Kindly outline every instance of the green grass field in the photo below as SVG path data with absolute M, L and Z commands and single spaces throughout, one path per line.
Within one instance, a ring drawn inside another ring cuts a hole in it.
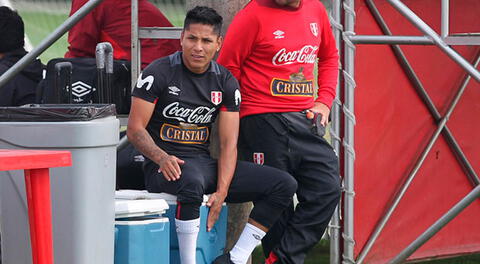
M 52 32 L 68 18 L 68 14 L 55 14 L 43 12 L 27 11 L 21 11 L 19 12 L 23 19 L 25 24 L 25 30 L 28 37 L 33 47 L 35 47 Z M 45 64 L 51 59 L 54 58 L 63 57 L 67 49 L 68 44 L 67 39 L 67 33 L 66 33 L 58 40 L 40 56 L 41 61 Z

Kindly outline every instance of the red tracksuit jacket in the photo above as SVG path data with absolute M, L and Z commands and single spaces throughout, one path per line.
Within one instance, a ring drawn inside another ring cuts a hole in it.
M 237 14 L 229 28 L 217 62 L 227 67 L 239 81 L 242 94 L 241 116 L 270 112 L 280 112 L 299 111 L 313 107 L 314 100 L 323 103 L 330 107 L 335 96 L 338 72 L 338 53 L 325 8 L 318 0 L 302 0 L 298 8 L 281 7 L 275 4 L 273 0 L 252 0 L 246 7 Z M 314 99 L 314 66 L 318 57 L 318 98 Z

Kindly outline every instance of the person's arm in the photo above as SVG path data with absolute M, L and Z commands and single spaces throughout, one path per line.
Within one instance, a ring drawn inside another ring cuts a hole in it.
M 336 47 L 336 43 L 332 32 L 326 11 L 324 9 L 322 13 L 321 37 L 322 39 L 317 56 L 318 56 L 318 96 L 311 110 L 322 114 L 322 118 L 321 122 L 324 126 L 327 125 L 330 112 L 330 109 L 336 94 L 336 89 L 338 77 L 339 66 L 338 62 L 339 58 L 338 51 Z
M 95 57 L 95 51 L 96 45 L 100 40 L 100 33 L 101 25 L 98 24 L 97 17 L 99 13 L 103 11 L 102 2 L 98 6 L 83 18 L 74 26 L 69 30 L 68 37 L 68 41 L 69 45 L 67 53 L 66 52 L 65 57 L 69 58 L 84 57 Z M 73 0 L 70 15 L 71 16 L 87 2 L 87 0 Z
M 227 68 L 240 83 L 241 81 L 241 71 L 242 65 L 247 57 L 249 56 L 252 51 L 255 44 L 258 32 L 261 26 L 256 17 L 244 11 L 240 11 L 235 17 L 230 25 L 221 49 L 218 57 L 217 62 Z
M 207 204 L 210 208 L 207 223 L 207 230 L 210 231 L 218 218 L 223 204 L 228 192 L 229 187 L 235 171 L 237 159 L 237 143 L 239 127 L 239 113 L 237 112 L 220 111 L 218 123 L 219 145 L 218 172 L 217 188 L 215 193 L 211 194 Z
M 162 172 L 165 178 L 170 181 L 179 179 L 181 172 L 180 166 L 185 162 L 172 155 L 170 155 L 157 146 L 146 129 L 146 127 L 154 111 L 155 104 L 136 97 L 132 97 L 132 102 L 127 129 L 127 136 L 129 141 L 144 155 L 159 165 L 159 172 Z

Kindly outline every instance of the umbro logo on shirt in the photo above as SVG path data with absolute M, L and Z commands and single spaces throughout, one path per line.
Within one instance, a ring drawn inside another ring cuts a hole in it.
M 134 158 L 134 162 L 144 162 L 145 160 L 144 156 L 142 155 L 137 155 L 132 158 Z
M 168 87 L 169 91 L 169 94 L 178 95 L 176 96 L 180 95 L 177 93 L 181 91 L 180 90 L 178 87 L 174 86 L 170 86 Z
M 285 37 L 284 34 L 286 33 L 280 30 L 276 30 L 276 31 L 272 33 L 275 35 L 275 39 L 281 39 Z

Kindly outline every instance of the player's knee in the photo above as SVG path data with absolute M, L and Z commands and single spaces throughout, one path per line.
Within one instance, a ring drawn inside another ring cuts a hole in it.
M 294 195 L 296 191 L 298 186 L 297 182 L 293 176 L 286 172 L 283 172 L 281 178 L 283 179 L 279 182 L 281 182 L 283 191 L 284 191 L 286 195 L 292 196 Z
M 203 198 L 204 192 L 203 184 L 204 183 L 199 180 L 195 179 L 191 179 L 187 180 L 184 180 L 184 181 L 177 195 L 178 202 L 179 201 L 183 203 L 191 203 L 200 204 L 203 202 Z
M 323 191 L 322 191 L 324 199 L 330 200 L 333 202 L 335 202 L 339 200 L 341 195 L 341 184 L 339 179 L 334 179 L 331 181 L 325 182 L 323 187 Z
M 270 200 L 274 200 L 283 206 L 289 205 L 297 189 L 297 182 L 293 176 L 286 172 L 278 170 L 274 178 L 276 182 L 272 182 L 272 186 L 274 186 L 272 190 L 272 197 L 270 197 Z
M 339 176 L 335 176 L 334 180 L 330 183 L 330 187 L 332 191 L 332 196 L 336 197 L 338 199 L 340 198 L 342 190 L 341 185 L 341 181 Z

